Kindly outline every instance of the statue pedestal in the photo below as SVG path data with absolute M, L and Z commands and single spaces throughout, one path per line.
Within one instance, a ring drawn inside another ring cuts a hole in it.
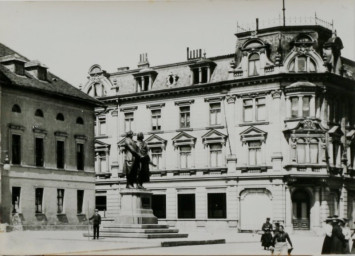
M 152 204 L 152 195 L 153 193 L 148 190 L 144 189 L 123 189 L 120 191 L 121 197 L 121 206 L 120 213 L 118 217 L 118 223 L 123 224 L 158 224 L 158 219 L 153 215 Z

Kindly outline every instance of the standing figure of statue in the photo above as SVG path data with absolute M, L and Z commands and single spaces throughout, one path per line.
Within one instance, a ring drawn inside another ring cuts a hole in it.
M 148 148 L 147 144 L 143 141 L 144 137 L 143 133 L 141 132 L 137 134 L 137 142 L 139 150 L 140 156 L 141 154 L 140 165 L 140 169 L 138 170 L 137 183 L 137 187 L 140 188 L 144 188 L 143 185 L 144 182 L 149 182 L 150 180 L 150 173 L 149 166 L 151 163 L 150 158 L 148 152 Z
M 133 132 L 129 130 L 126 135 L 124 147 L 125 147 L 125 160 L 123 168 L 123 172 L 126 176 L 127 183 L 126 187 L 128 188 L 132 188 L 134 187 L 134 183 L 137 183 L 137 177 L 140 167 L 140 162 L 141 156 L 139 152 L 139 149 L 137 145 L 133 139 Z

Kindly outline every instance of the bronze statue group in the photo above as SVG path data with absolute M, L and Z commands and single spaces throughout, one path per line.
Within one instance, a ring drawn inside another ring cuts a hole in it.
M 270 250 L 273 255 L 282 255 L 286 254 L 290 255 L 291 251 L 293 250 L 293 246 L 290 238 L 287 232 L 284 231 L 284 226 L 278 223 L 275 223 L 274 228 L 273 226 L 270 222 L 270 218 L 267 218 L 265 223 L 262 225 L 262 229 L 263 233 L 261 237 L 261 241 L 262 245 L 264 248 L 264 250 Z M 290 247 L 287 245 L 287 241 L 289 243 Z
M 325 222 L 326 224 L 324 228 L 325 236 L 322 248 L 322 254 L 355 254 L 355 248 L 353 248 L 353 242 L 352 237 L 355 233 L 351 233 L 349 226 L 348 219 L 343 218 L 339 218 L 335 215 L 327 218 Z
M 150 176 L 149 165 L 155 166 L 150 160 L 148 152 L 148 148 L 147 144 L 143 140 L 145 136 L 141 132 L 137 134 L 137 142 L 133 140 L 133 132 L 130 131 L 126 133 L 124 148 L 125 146 L 125 159 L 123 168 L 123 172 L 126 176 L 127 183 L 126 188 L 134 188 L 134 184 L 136 184 L 136 188 L 140 189 L 144 188 L 143 185 L 144 182 L 149 182 L 150 178 L 148 177 Z

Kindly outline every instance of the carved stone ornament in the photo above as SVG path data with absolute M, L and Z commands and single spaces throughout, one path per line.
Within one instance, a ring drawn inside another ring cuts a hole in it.
M 228 104 L 231 104 L 235 103 L 236 97 L 236 95 L 226 95 L 226 100 Z
M 279 98 L 281 98 L 282 92 L 281 90 L 276 90 L 271 93 L 271 94 L 274 99 Z

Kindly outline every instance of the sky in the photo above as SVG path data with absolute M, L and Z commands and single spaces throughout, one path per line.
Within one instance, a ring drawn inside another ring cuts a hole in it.
M 132 69 L 137 68 L 140 53 L 147 53 L 150 65 L 153 66 L 186 60 L 186 48 L 205 50 L 207 57 L 229 54 L 235 51 L 237 24 L 254 24 L 257 17 L 261 24 L 266 20 L 282 17 L 282 0 L 196 0 L 184 1 L 180 0 L 162 1 L 65 1 L 58 2 L 52 1 L 15 1 L 9 2 L 0 0 L 0 41 L 14 50 L 32 60 L 38 60 L 50 68 L 49 70 L 75 86 L 84 85 L 87 79 L 89 68 L 94 64 L 100 64 L 102 68 L 108 72 L 115 72 L 117 68 L 127 66 Z M 342 55 L 355 61 L 355 0 L 285 0 L 286 18 L 295 18 L 314 17 L 316 12 L 317 17 L 334 23 L 337 34 L 342 40 L 344 45 Z

